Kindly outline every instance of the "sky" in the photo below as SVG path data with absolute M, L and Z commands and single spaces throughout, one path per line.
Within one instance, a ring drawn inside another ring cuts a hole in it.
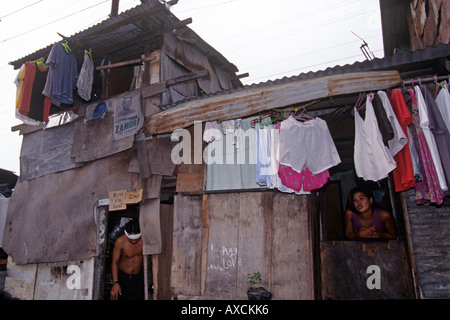
M 170 8 L 171 12 L 181 20 L 192 18 L 192 23 L 187 26 L 239 68 L 238 74 L 250 73 L 248 77 L 240 79 L 245 84 L 252 84 L 341 65 L 349 64 L 366 59 L 360 48 L 364 39 L 376 58 L 384 57 L 383 48 L 379 0 L 324 0 L 318 1 L 302 0 L 180 0 Z M 11 132 L 11 127 L 22 123 L 15 116 L 14 106 L 15 102 L 16 88 L 13 82 L 18 72 L 9 63 L 60 40 L 58 33 L 69 36 L 86 29 L 108 18 L 111 7 L 111 0 L 16 0 L 1 3 L 0 13 L 0 168 L 12 171 L 19 175 L 20 169 L 19 159 L 22 137 L 16 132 Z M 119 13 L 140 4 L 140 0 L 120 0 Z

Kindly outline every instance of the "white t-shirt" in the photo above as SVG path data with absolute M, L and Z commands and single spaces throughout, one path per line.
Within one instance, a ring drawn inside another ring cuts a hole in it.
M 370 97 L 368 96 L 366 102 L 365 120 L 362 118 L 355 107 L 354 109 L 355 121 L 355 133 L 354 160 L 355 168 L 357 176 L 365 180 L 378 181 L 387 177 L 390 172 L 396 168 L 396 163 L 388 149 L 383 143 L 381 134 Z

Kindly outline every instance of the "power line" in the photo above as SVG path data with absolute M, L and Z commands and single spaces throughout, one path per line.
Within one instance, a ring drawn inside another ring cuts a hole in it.
M 88 10 L 95 7 L 110 1 L 111 0 L 105 0 L 101 2 L 83 9 L 63 17 L 47 23 L 34 28 L 21 33 L 6 39 L 0 41 L 0 43 L 3 43 L 16 38 L 22 36 L 26 34 L 57 22 L 70 17 L 72 16 Z
M 347 42 L 336 45 L 329 46 L 325 48 L 315 50 L 289 57 L 263 64 L 257 65 L 256 66 L 247 68 L 250 71 L 256 69 L 257 69 L 280 62 L 289 60 L 305 56 L 317 53 L 331 49 L 334 49 L 340 47 L 346 46 L 354 43 L 358 41 L 357 40 L 353 40 L 348 42 Z M 371 39 L 372 38 L 381 36 L 381 33 L 367 37 L 367 39 Z
M 277 34 L 271 37 L 261 39 L 248 43 L 245 47 L 240 46 L 226 50 L 225 53 L 230 53 L 251 47 L 263 44 L 271 40 L 277 40 L 289 37 L 291 36 L 318 28 L 330 25 L 334 23 L 349 19 L 363 14 L 366 12 L 366 8 L 362 10 L 358 11 L 342 17 L 336 19 L 323 22 L 309 26 L 300 30 L 295 30 L 287 32 L 282 35 Z
M 38 1 L 37 1 L 20 9 L 14 11 L 5 15 L 5 16 L 0 17 L 0 21 L 4 18 L 14 14 L 21 11 L 34 5 L 38 3 L 43 1 L 44 0 L 40 0 Z
M 345 60 L 352 59 L 362 56 L 359 54 L 347 57 L 337 59 L 317 64 L 311 65 L 304 67 L 285 71 L 274 74 L 266 75 L 268 76 L 263 76 L 256 78 L 255 78 L 251 81 L 253 81 L 261 79 L 269 79 L 275 76 L 297 72 L 301 70 L 310 69 L 322 65 L 327 65 L 331 63 L 334 63 Z M 383 50 L 384 49 L 379 49 L 374 51 L 375 52 L 382 52 Z
M 342 7 L 347 6 L 354 2 L 358 2 L 361 0 L 357 0 L 348 2 L 350 0 L 344 0 L 346 1 L 339 2 L 332 5 L 326 6 L 319 8 L 294 16 L 265 25 L 263 27 L 259 27 L 247 30 L 246 31 L 247 33 L 251 32 L 252 37 L 255 32 L 264 32 L 268 29 L 285 24 L 303 17 L 307 17 L 309 18 L 318 14 L 322 14 L 327 11 L 336 9 Z M 218 40 L 216 43 L 221 43 L 227 41 L 227 39 L 236 37 L 237 36 L 242 36 L 242 33 L 230 35 Z

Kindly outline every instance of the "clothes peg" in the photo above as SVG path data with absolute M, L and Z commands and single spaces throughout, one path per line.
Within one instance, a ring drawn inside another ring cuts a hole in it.
M 68 41 L 67 40 L 63 40 L 62 43 L 62 45 L 66 53 L 69 54 L 71 53 L 71 50 L 68 44 Z
M 92 51 L 92 49 L 88 49 L 90 50 L 85 50 L 85 54 L 86 54 L 90 57 L 91 61 L 92 62 L 93 62 Z
M 48 66 L 45 64 L 44 59 L 43 57 L 40 58 L 35 61 L 35 62 L 38 67 L 42 69 L 46 69 Z

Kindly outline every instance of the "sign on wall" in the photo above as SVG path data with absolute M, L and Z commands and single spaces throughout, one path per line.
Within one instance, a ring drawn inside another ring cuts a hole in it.
M 137 93 L 128 94 L 118 97 L 113 100 L 114 116 L 114 141 L 136 134 L 143 124 L 144 118 L 143 114 L 141 110 L 141 98 L 139 90 Z
M 109 201 L 110 199 L 109 207 L 109 211 L 112 211 L 125 210 L 127 204 L 135 204 L 141 202 L 142 199 L 143 189 L 141 189 L 137 191 L 127 192 L 126 190 L 122 190 L 112 191 L 109 194 Z

